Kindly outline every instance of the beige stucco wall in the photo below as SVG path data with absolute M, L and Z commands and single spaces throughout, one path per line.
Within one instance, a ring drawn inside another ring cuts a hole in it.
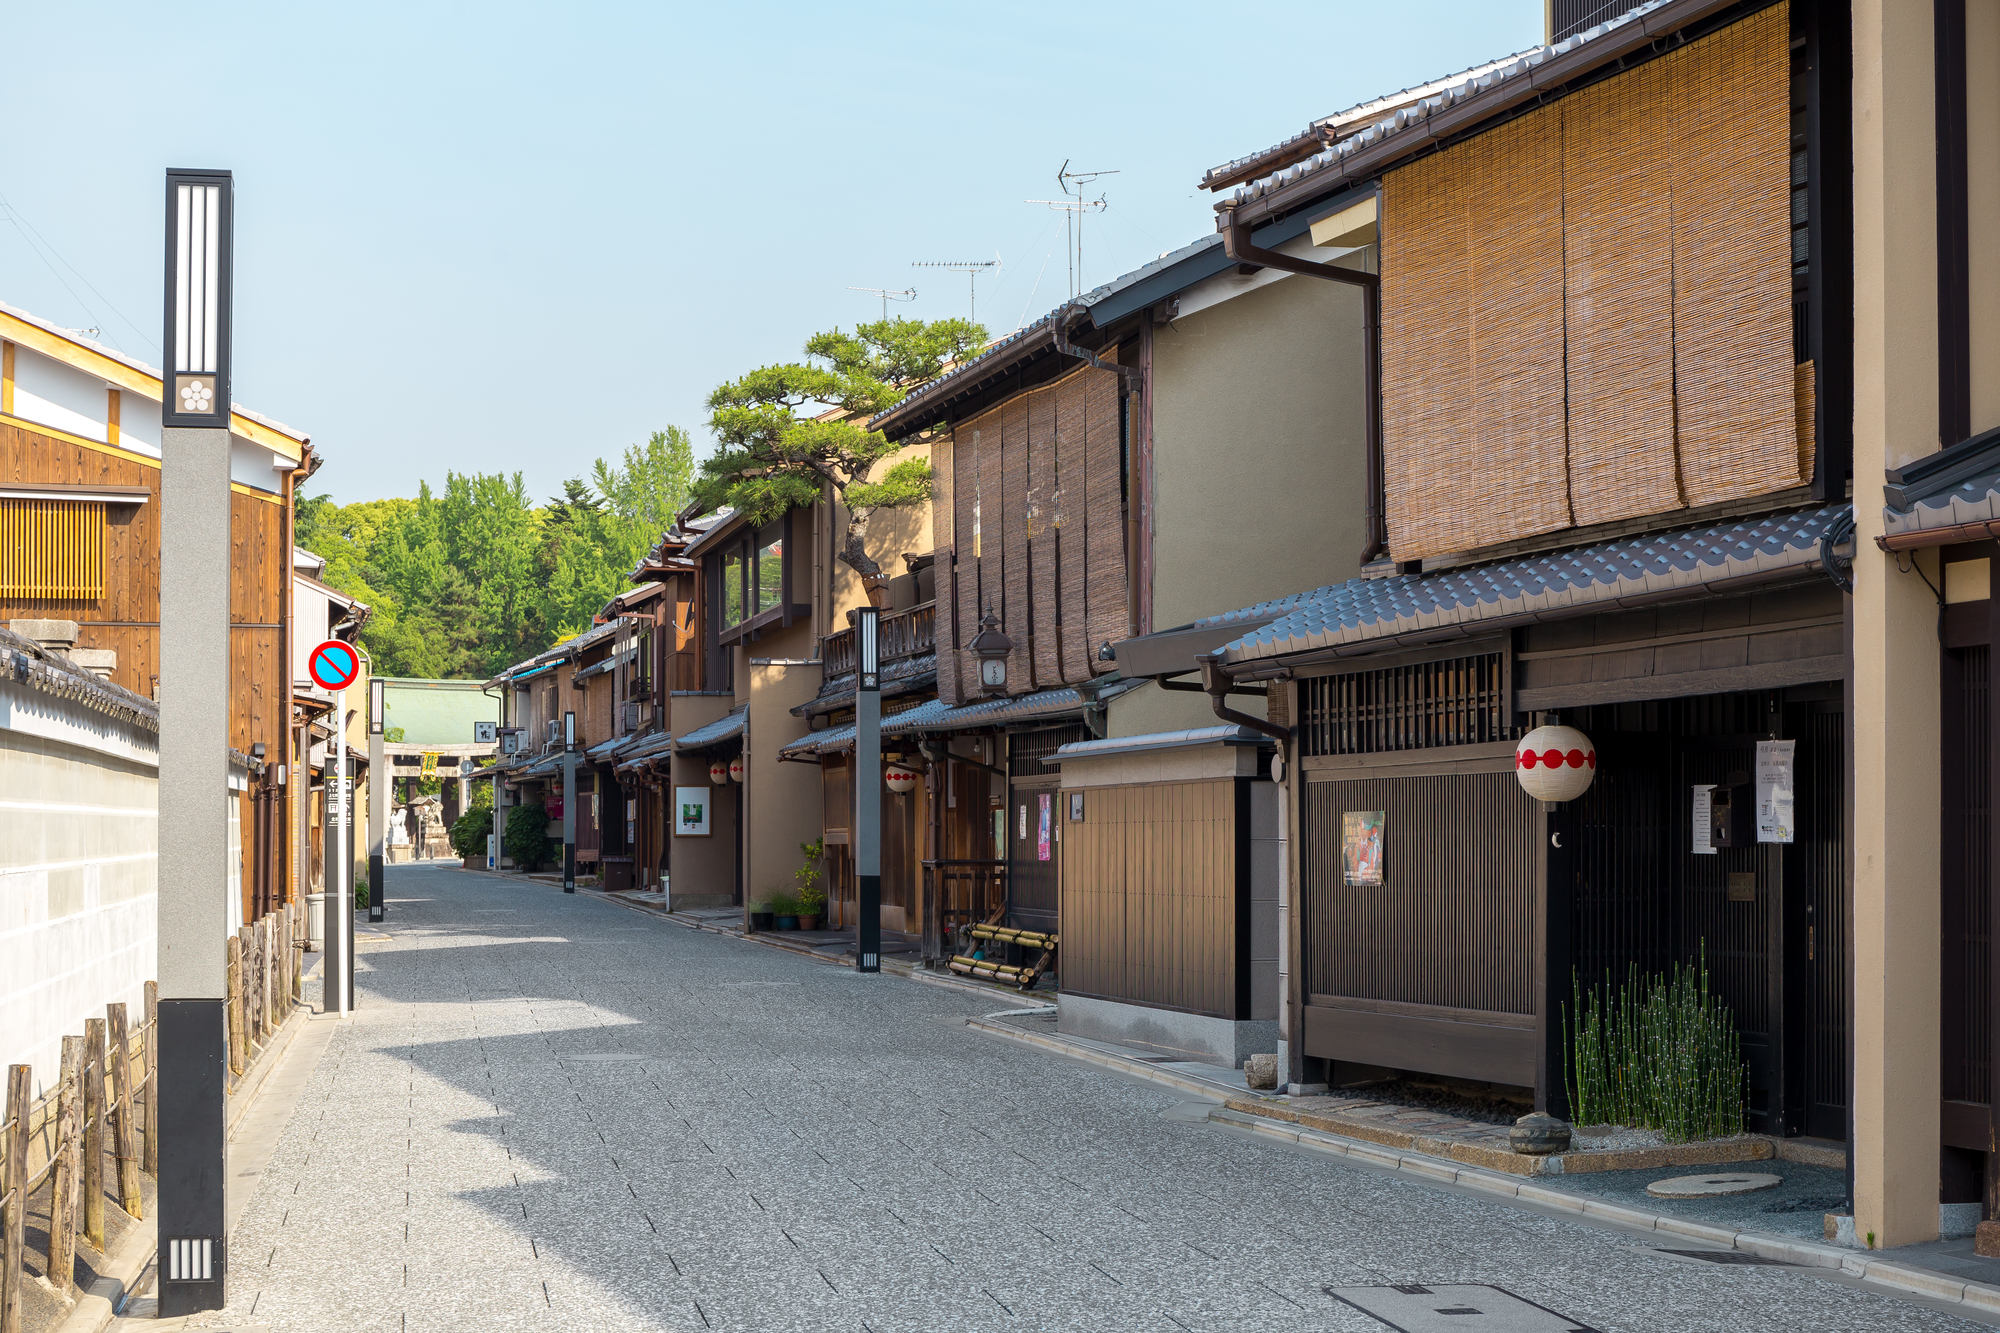
M 1883 470 L 1934 452 L 1939 446 L 1933 38 L 1932 8 L 1890 0 L 1858 0 L 1854 7 L 1855 363 L 1854 460 L 1857 528 L 1853 625 L 1854 1144 L 1856 1235 L 1881 1247 L 1923 1241 L 1938 1235 L 1940 1051 L 1939 1008 L 1939 674 L 1936 601 L 1925 583 L 1873 544 L 1883 527 L 1879 487 Z
M 821 773 L 817 764 L 778 761 L 778 749 L 807 732 L 807 722 L 788 711 L 810 699 L 817 691 L 821 674 L 815 667 L 753 666 L 739 660 L 738 679 L 752 682 L 746 736 L 744 906 L 793 889 L 793 875 L 803 861 L 798 845 L 821 836 L 822 829 Z
M 1966 0 L 1967 130 L 1970 243 L 1971 429 L 1974 434 L 2000 426 L 2000 0 Z
M 671 782 L 664 803 L 671 838 L 669 886 L 674 897 L 703 897 L 727 899 L 733 894 L 736 848 L 735 793 L 711 785 L 708 770 L 712 757 L 701 753 L 676 754 L 671 761 Z M 686 735 L 725 716 L 733 704 L 732 698 L 716 695 L 688 695 L 670 699 L 672 732 Z M 674 789 L 678 787 L 710 787 L 711 833 L 706 837 L 674 835 Z
M 904 554 L 927 554 L 934 548 L 930 504 L 924 503 L 905 508 L 878 511 L 871 519 L 866 548 L 882 568 L 885 579 L 905 574 Z M 845 612 L 866 603 L 859 575 L 833 558 L 845 535 L 846 509 L 836 502 L 830 531 L 819 534 L 818 555 L 830 587 L 828 633 L 846 629 Z M 897 464 L 909 458 L 929 462 L 932 450 L 927 437 L 903 448 L 877 464 L 870 478 L 879 478 Z
M 1216 716 L 1207 695 L 1194 692 L 1162 690 L 1157 684 L 1148 683 L 1112 700 L 1107 719 L 1107 736 L 1124 737 L 1221 725 L 1223 720 Z M 1252 696 L 1231 695 L 1227 705 L 1235 710 L 1260 718 L 1267 716 L 1263 699 Z M 1190 676 L 1183 679 L 1191 682 L 1198 678 Z
M 1153 350 L 1153 625 L 1156 630 L 1355 576 L 1358 572 L 1366 509 L 1360 291 L 1355 287 L 1294 275 L 1155 328 Z M 1340 260 L 1344 267 L 1363 267 L 1370 250 Z M 1225 558 L 1219 538 L 1234 532 L 1239 542 Z

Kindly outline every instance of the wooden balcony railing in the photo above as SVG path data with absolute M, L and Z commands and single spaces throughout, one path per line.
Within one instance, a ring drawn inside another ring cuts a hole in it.
M 883 664 L 935 651 L 936 610 L 934 602 L 928 602 L 902 611 L 883 614 L 878 627 L 880 657 Z M 825 677 L 836 677 L 852 673 L 857 669 L 856 632 L 850 628 L 826 637 L 822 642 L 821 657 Z

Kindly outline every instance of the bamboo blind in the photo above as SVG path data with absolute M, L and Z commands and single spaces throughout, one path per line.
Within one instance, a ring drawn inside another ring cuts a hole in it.
M 48 600 L 96 600 L 104 594 L 104 517 L 102 501 L 10 499 L 0 501 L 0 597 Z
M 1777 4 L 1667 56 L 1672 72 L 1677 173 L 1674 214 L 1675 344 L 1679 457 L 1687 503 L 1697 505 L 1795 486 L 1803 482 L 1796 440 L 1790 237 L 1790 107 L 1789 6 Z
M 1816 362 L 1809 360 L 1797 364 L 1795 368 L 1795 393 L 1796 430 L 1800 476 L 1811 477 L 1816 451 Z
M 1561 112 L 1552 107 L 1530 113 L 1479 138 L 1477 152 L 1461 148 L 1436 155 L 1392 176 L 1385 197 L 1383 364 L 1387 509 L 1391 546 L 1398 560 L 1440 554 L 1569 526 L 1564 427 Z
M 1065 492 L 1060 496 L 1062 556 L 1057 582 L 1061 605 L 1068 627 L 1061 640 L 1063 680 L 1073 683 L 1091 678 L 1091 644 L 1087 630 L 1089 534 L 1094 516 L 1089 504 L 1086 434 L 1087 371 L 1078 371 L 1055 385 L 1056 408 L 1055 447 Z
M 1033 637 L 1031 654 L 1035 684 L 1041 688 L 1060 684 L 1058 605 L 1056 583 L 1059 554 L 1058 517 L 1060 476 L 1056 421 L 1058 395 L 1046 387 L 1028 394 L 1028 479 L 1024 514 L 1028 540 L 1029 578 L 1029 603 Z
M 1598 83 L 1559 103 L 1563 113 L 1569 464 L 1570 497 L 1576 523 L 1583 526 L 1682 507 L 1674 434 L 1674 319 L 1672 87 L 1668 61 L 1651 61 L 1623 76 Z
M 1002 475 L 1003 513 L 998 535 L 1004 550 L 1004 596 L 998 610 L 1013 647 L 1008 656 L 1009 687 L 1032 685 L 1030 650 L 1033 634 L 1029 588 L 1029 563 L 1026 491 L 1030 450 L 1028 402 L 1024 396 L 1015 396 L 1002 407 Z
M 1126 590 L 1119 377 L 1110 371 L 1094 371 L 1082 379 L 1085 389 L 1086 474 L 1085 479 L 1089 517 L 1085 538 L 1087 545 L 1087 657 L 1094 673 L 1096 644 L 1124 639 L 1129 631 Z
M 1795 371 L 1792 348 L 1789 9 L 1780 4 L 1641 66 L 1384 176 L 1382 248 L 1384 457 L 1390 548 L 1399 561 L 1466 550 L 1506 539 L 1789 488 L 1811 476 L 1810 432 L 1798 426 L 1812 373 Z

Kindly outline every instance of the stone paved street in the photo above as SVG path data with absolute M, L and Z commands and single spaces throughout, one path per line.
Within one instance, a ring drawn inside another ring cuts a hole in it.
M 589 896 L 435 866 L 392 868 L 390 941 L 367 947 L 358 1011 L 327 1047 L 233 1240 L 232 1306 L 205 1324 L 278 1330 L 803 1329 L 1383 1330 L 1385 1326 L 1324 1288 L 1491 1283 L 1596 1330 L 1953 1330 L 1983 1327 L 1957 1314 L 1791 1269 L 1715 1265 L 1658 1255 L 1640 1240 L 1172 1118 L 1179 1094 L 960 1027 L 963 1017 L 1005 1008 L 1005 999 L 848 972 L 781 951 L 683 928 Z M 1531 1327 L 1468 1315 L 1444 1323 L 1469 1330 Z

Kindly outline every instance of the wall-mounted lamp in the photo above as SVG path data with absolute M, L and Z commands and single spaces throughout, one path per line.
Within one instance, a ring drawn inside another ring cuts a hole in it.
M 1003 694 L 1007 692 L 1007 658 L 1014 647 L 1012 640 L 1000 630 L 998 618 L 989 610 L 980 622 L 980 633 L 973 637 L 968 646 L 979 662 L 980 683 L 982 691 L 988 694 Z
M 166 232 L 165 348 L 168 373 L 162 402 L 162 424 L 167 427 L 221 427 L 228 422 L 230 398 L 230 320 L 233 261 L 233 181 L 228 171 L 171 170 L 167 173 Z

